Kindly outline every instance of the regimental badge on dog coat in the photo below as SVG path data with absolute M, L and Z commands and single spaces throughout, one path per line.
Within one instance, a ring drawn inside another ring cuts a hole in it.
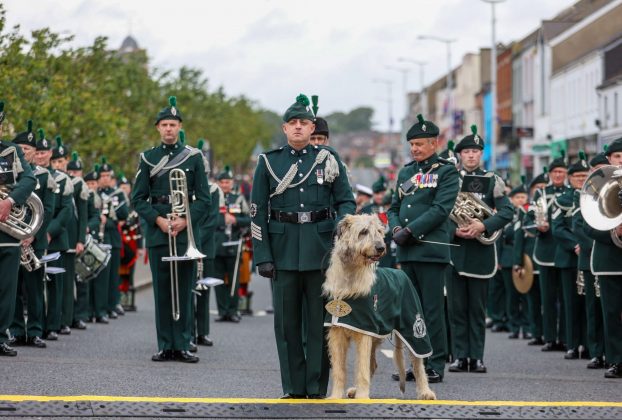
M 424 319 L 421 304 L 417 294 L 409 278 L 403 271 L 389 268 L 377 268 L 376 273 L 376 280 L 369 295 L 353 299 L 346 299 L 342 301 L 330 301 L 327 305 L 328 312 L 324 325 L 328 327 L 337 326 L 350 329 L 377 338 L 386 338 L 393 333 L 400 337 L 412 354 L 419 358 L 428 357 L 432 354 L 432 350 Z M 343 308 L 343 302 L 352 309 L 347 315 L 342 316 L 332 309 L 336 307 Z

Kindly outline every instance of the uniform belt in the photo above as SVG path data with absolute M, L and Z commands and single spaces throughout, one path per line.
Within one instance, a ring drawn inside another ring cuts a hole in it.
M 171 204 L 169 195 L 162 195 L 158 196 L 151 196 L 151 203 L 154 204 Z M 194 196 L 191 194 L 189 194 L 188 199 L 190 203 L 193 201 Z
M 328 219 L 332 219 L 330 209 L 326 208 L 318 211 L 300 212 L 286 212 L 274 210 L 271 210 L 270 214 L 270 218 L 277 221 L 281 222 L 301 224 L 308 223 L 313 223 Z

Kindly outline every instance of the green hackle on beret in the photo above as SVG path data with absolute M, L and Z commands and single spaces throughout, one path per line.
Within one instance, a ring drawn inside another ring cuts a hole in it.
M 315 116 L 308 107 L 310 103 L 308 97 L 303 94 L 299 94 L 296 98 L 295 103 L 290 106 L 286 111 L 283 116 L 283 121 L 288 122 L 293 119 L 304 119 L 314 121 Z
M 72 161 L 77 162 L 79 158 L 78 155 L 79 154 L 75 151 L 73 151 L 72 154 Z
M 582 160 L 586 160 L 586 155 L 584 151 L 582 150 L 580 150 L 579 153 L 579 159 Z
M 474 136 L 477 135 L 477 126 L 474 124 L 470 126 L 471 132 Z
M 603 152 L 605 152 L 605 154 L 608 150 L 608 144 L 605 144 L 603 147 Z
M 5 105 L 4 101 L 0 101 L 0 112 L 4 111 L 4 107 Z
M 521 175 L 520 177 L 522 185 L 523 184 L 527 183 L 526 182 L 526 177 L 525 175 Z
M 449 140 L 447 144 L 447 148 L 448 150 L 453 152 L 454 150 L 455 144 L 453 140 Z
M 45 138 L 45 134 L 43 129 L 39 128 L 38 130 L 39 140 L 41 140 Z
M 182 128 L 179 133 L 179 137 L 180 143 L 185 144 L 185 132 Z
M 313 95 L 311 96 L 312 106 L 312 111 L 315 116 L 317 116 L 319 108 L 318 105 L 319 98 L 318 95 Z
M 433 123 L 429 121 L 426 121 L 422 115 L 418 113 L 417 118 L 417 122 L 407 131 L 406 136 L 406 140 L 408 141 L 419 138 L 431 138 L 439 136 L 439 130 L 437 126 Z
M 177 101 L 176 96 L 170 96 L 169 99 L 169 105 L 172 107 L 177 107 Z
M 543 168 L 543 173 L 546 174 L 548 173 L 548 168 L 549 167 L 545 166 Z
M 95 172 L 99 172 L 100 168 L 100 165 L 96 163 L 94 166 L 94 168 Z
M 101 164 L 103 165 L 107 164 L 107 158 L 104 156 L 102 156 L 100 162 L 101 160 Z
M 60 135 L 57 135 L 55 139 L 57 146 L 57 147 L 61 147 L 63 144 L 62 139 Z
M 310 104 L 309 99 L 306 95 L 302 94 L 299 94 L 296 98 L 296 102 L 306 107 L 307 106 Z
M 418 114 L 417 117 L 417 119 L 420 124 L 424 124 L 425 122 L 424 118 L 423 118 L 422 114 Z
M 32 120 L 28 119 L 30 120 L 27 120 L 27 132 L 32 132 L 33 124 Z
M 203 141 L 205 140 L 201 139 L 199 141 L 198 140 L 197 149 L 202 150 L 205 142 Z

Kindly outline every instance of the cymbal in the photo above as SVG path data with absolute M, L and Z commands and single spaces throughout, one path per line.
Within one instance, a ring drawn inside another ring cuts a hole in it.
M 518 271 L 514 270 L 512 272 L 512 277 L 513 283 L 518 292 L 523 294 L 528 293 L 532 286 L 534 278 L 533 273 L 533 263 L 531 259 L 528 255 L 524 254 L 523 257 L 523 262 L 522 269 Z

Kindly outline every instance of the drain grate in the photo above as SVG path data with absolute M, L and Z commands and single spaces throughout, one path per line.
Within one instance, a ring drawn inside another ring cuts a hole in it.
M 453 419 L 480 419 L 527 420 L 556 419 L 577 420 L 581 419 L 598 420 L 622 420 L 622 405 L 603 406 L 534 406 L 494 405 L 424 404 L 390 404 L 386 403 L 370 404 L 344 404 L 334 403 L 292 404 L 206 402 L 167 402 L 87 401 L 68 402 L 60 401 L 24 401 L 22 402 L 0 402 L 0 417 L 84 417 L 113 418 L 136 417 L 185 418 L 240 418 L 244 419 L 257 418 L 291 418 L 308 419 L 312 418 L 371 419 L 385 418 L 428 419 L 432 418 Z

